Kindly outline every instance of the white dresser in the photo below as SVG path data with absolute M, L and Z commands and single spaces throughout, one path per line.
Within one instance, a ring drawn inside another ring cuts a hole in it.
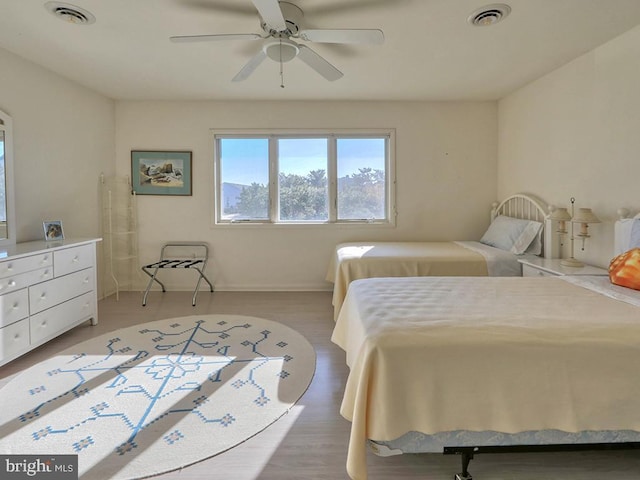
M 21 243 L 0 248 L 0 366 L 10 361 L 85 321 L 90 320 L 93 325 L 97 324 L 97 306 L 96 243 L 101 239 L 71 239 L 53 242 L 38 241 Z

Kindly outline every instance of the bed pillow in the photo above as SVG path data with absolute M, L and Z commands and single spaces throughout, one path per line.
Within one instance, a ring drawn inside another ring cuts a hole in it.
M 480 240 L 481 243 L 501 249 L 519 255 L 524 254 L 527 249 L 542 229 L 542 223 L 530 220 L 518 219 L 511 217 L 501 215 L 496 217 Z
M 634 248 L 615 257 L 610 263 L 608 271 L 610 280 L 613 284 L 638 290 L 640 290 L 640 248 Z
M 535 236 L 533 240 L 527 248 L 524 253 L 532 255 L 540 255 L 542 252 L 542 233 L 543 229 L 541 227 Z

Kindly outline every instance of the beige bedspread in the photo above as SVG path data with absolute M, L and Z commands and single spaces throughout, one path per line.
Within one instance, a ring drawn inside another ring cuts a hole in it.
M 345 243 L 338 245 L 329 265 L 326 280 L 334 283 L 333 292 L 334 318 L 338 315 L 350 283 L 355 280 L 367 278 L 384 277 L 449 276 L 487 276 L 487 263 L 483 255 L 453 242 L 374 242 L 367 244 L 359 243 Z
M 350 370 L 340 414 L 352 422 L 347 468 L 352 479 L 366 479 L 365 439 L 392 440 L 409 431 L 432 433 L 455 430 L 493 430 L 510 433 L 542 429 L 558 429 L 570 432 L 591 429 L 640 429 L 640 308 L 564 281 L 560 277 L 524 278 L 488 277 L 484 278 L 421 277 L 368 279 L 352 282 L 331 339 L 344 350 Z

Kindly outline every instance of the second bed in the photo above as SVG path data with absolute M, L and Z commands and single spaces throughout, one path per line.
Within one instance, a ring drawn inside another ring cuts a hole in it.
M 338 244 L 329 264 L 326 280 L 333 283 L 334 320 L 338 316 L 350 283 L 358 279 L 382 277 L 453 276 L 521 276 L 521 266 L 517 260 L 521 254 L 551 256 L 551 242 L 544 242 L 544 225 L 547 218 L 546 207 L 535 196 L 524 194 L 515 194 L 493 205 L 491 213 L 492 224 L 480 241 L 416 242 L 355 242 Z

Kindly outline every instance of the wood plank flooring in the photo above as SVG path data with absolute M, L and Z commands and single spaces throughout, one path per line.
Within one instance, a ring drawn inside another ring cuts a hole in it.
M 119 302 L 112 296 L 99 302 L 99 325 L 84 324 L 22 357 L 0 368 L 0 388 L 15 375 L 42 360 L 74 344 L 116 329 L 160 319 L 206 313 L 250 315 L 281 322 L 299 331 L 314 345 L 317 355 L 317 370 L 308 391 L 288 414 L 252 438 L 222 454 L 174 472 L 154 477 L 160 480 L 303 480 L 346 480 L 345 463 L 350 424 L 338 414 L 347 372 L 343 352 L 330 341 L 333 324 L 330 292 L 216 292 L 212 294 L 204 290 L 198 293 L 197 306 L 191 307 L 191 292 L 150 292 L 146 307 L 141 306 L 142 294 L 138 292 L 121 292 Z M 469 469 L 475 480 L 609 480 L 640 479 L 640 452 L 636 451 L 612 452 L 501 454 L 478 455 L 472 462 Z M 370 454 L 368 460 L 369 480 L 421 479 L 428 480 L 453 479 L 453 474 L 460 471 L 459 457 L 438 454 L 406 455 L 384 458 Z M 3 388 L 0 392 L 0 406 L 2 396 L 11 394 Z

